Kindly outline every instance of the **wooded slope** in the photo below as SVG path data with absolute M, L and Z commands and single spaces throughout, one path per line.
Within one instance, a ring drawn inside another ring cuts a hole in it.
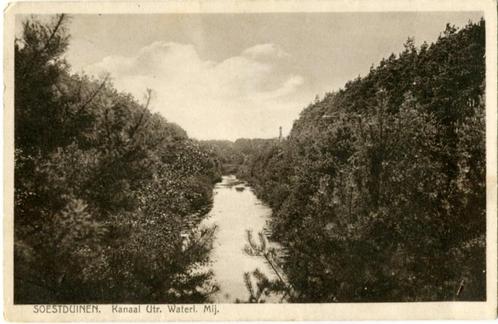
M 471 300 L 485 300 L 485 241 L 486 219 L 485 178 L 485 26 L 483 20 L 458 30 L 449 25 L 435 43 L 416 48 L 410 38 L 401 53 L 383 60 L 366 75 L 347 83 L 344 88 L 310 104 L 300 115 L 287 139 L 253 156 L 242 175 L 254 185 L 257 192 L 273 209 L 272 227 L 274 238 L 284 245 L 288 253 L 283 262 L 284 271 L 294 291 L 290 301 L 303 302 L 336 302 Z
M 66 29 L 68 17 L 61 15 L 48 25 L 30 19 L 24 23 L 22 37 L 15 42 L 15 160 L 14 283 L 15 303 L 142 303 L 203 302 L 216 287 L 211 281 L 211 272 L 197 269 L 207 261 L 212 232 L 198 230 L 197 225 L 211 208 L 213 183 L 219 178 L 219 165 L 213 153 L 189 138 L 183 129 L 148 110 L 150 94 L 140 103 L 130 95 L 116 91 L 108 78 L 95 80 L 83 75 L 72 75 L 63 56 L 70 40 Z

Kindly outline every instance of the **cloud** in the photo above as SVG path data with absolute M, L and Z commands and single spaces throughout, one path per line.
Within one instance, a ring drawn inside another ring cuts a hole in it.
M 244 50 L 240 54 L 218 62 L 202 59 L 193 45 L 168 42 L 155 42 L 143 48 L 133 56 L 109 56 L 83 70 L 90 74 L 96 75 L 106 72 L 110 73 L 117 88 L 131 93 L 138 98 L 142 98 L 146 88 L 152 88 L 155 94 L 151 107 L 171 121 L 178 123 L 192 136 L 199 138 L 220 138 L 235 139 L 239 137 L 275 137 L 278 133 L 278 126 L 285 122 L 289 128 L 301 106 L 292 99 L 304 83 L 305 79 L 294 71 L 289 61 L 290 55 L 274 44 L 260 44 Z
M 274 44 L 270 44 L 268 43 L 266 44 L 259 44 L 245 50 L 244 49 L 243 55 L 248 56 L 254 58 L 266 57 L 285 58 L 291 56 L 286 52 L 284 51 L 279 47 Z

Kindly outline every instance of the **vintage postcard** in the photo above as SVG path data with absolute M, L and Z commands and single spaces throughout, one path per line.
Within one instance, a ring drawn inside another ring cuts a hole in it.
M 4 315 L 7 320 L 44 322 L 83 321 L 458 319 L 495 319 L 497 310 L 497 16 L 495 0 L 431 1 L 333 1 L 202 1 L 12 2 L 5 7 L 4 64 Z

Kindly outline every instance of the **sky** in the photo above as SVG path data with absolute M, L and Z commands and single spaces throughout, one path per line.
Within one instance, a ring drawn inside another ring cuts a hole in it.
M 435 41 L 448 22 L 462 28 L 469 20 L 478 21 L 483 14 L 476 12 L 407 12 L 402 13 L 278 13 L 256 14 L 185 14 L 131 15 L 73 15 L 69 27 L 71 38 L 66 57 L 73 71 L 99 76 L 109 72 L 116 89 L 132 93 L 138 100 L 143 100 L 147 88 L 154 90 L 150 108 L 185 129 L 190 136 L 199 139 L 269 138 L 278 136 L 279 126 L 283 127 L 284 135 L 290 131 L 293 121 L 299 117 L 299 112 L 319 95 L 341 88 L 350 79 L 367 74 L 371 65 L 377 65 L 382 58 L 401 51 L 408 37 L 414 37 L 416 45 Z

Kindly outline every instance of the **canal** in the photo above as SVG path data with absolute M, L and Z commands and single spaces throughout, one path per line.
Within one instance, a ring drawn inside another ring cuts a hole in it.
M 219 303 L 233 303 L 237 299 L 244 302 L 248 300 L 249 294 L 243 279 L 244 273 L 253 271 L 257 268 L 271 279 L 275 278 L 275 274 L 261 256 L 249 256 L 243 249 L 247 244 L 247 230 L 253 231 L 255 240 L 259 239 L 256 234 L 263 232 L 271 214 L 271 209 L 261 202 L 252 191 L 251 187 L 240 181 L 234 176 L 223 176 L 222 181 L 215 185 L 213 207 L 208 217 L 205 221 L 206 225 L 216 225 L 217 229 L 211 254 L 211 266 L 220 289 L 213 297 L 213 301 Z

